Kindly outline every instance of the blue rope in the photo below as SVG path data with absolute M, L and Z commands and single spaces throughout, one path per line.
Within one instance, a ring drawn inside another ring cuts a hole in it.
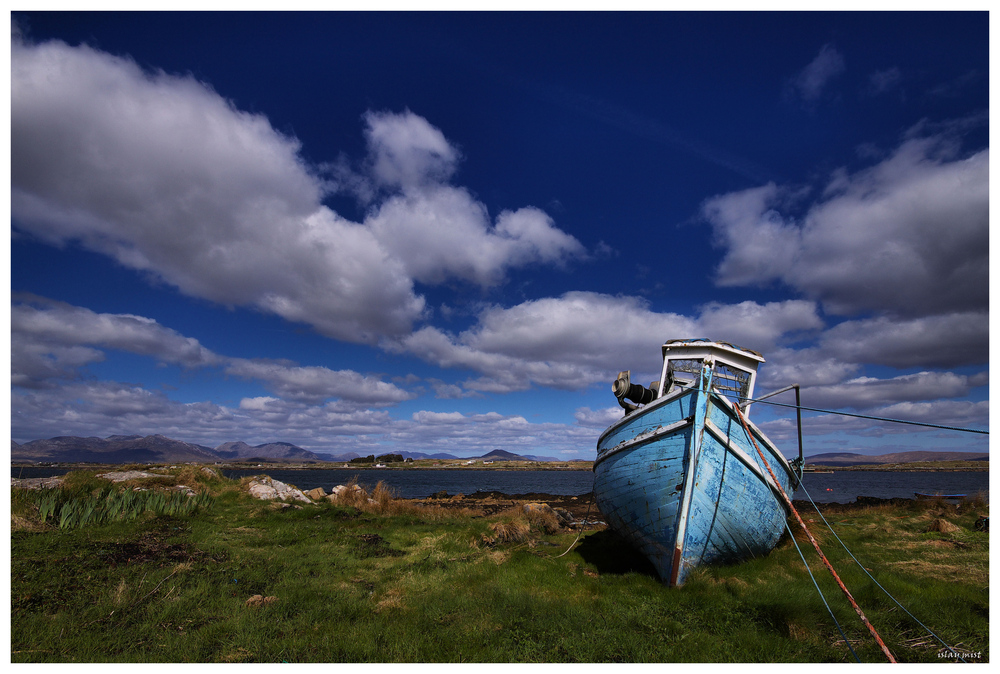
M 837 629 L 851 653 L 857 662 L 861 663 L 861 661 L 851 645 L 840 624 L 837 620 L 809 566 L 795 538 L 786 517 L 785 526 L 806 570 Z M 749 453 L 759 470 L 763 473 L 765 469 L 760 463 L 759 456 L 755 453 Z M 784 507 L 772 489 L 767 488 L 767 490 L 778 505 Z M 748 433 L 747 427 L 743 426 L 744 434 L 752 446 L 753 442 Z
M 748 402 L 757 402 L 765 404 L 799 409 L 804 410 L 859 418 L 880 421 L 920 426 L 948 430 L 984 434 L 989 434 L 989 430 L 974 429 L 948 426 L 923 422 L 911 421 L 880 417 L 845 412 L 833 410 L 828 410 L 775 402 L 767 400 L 756 400 L 748 398 L 739 398 Z
M 785 526 L 798 553 L 817 591 L 828 611 L 844 641 L 856 661 L 860 663 L 861 661 L 851 645 L 821 590 L 802 552 L 786 519 Z
M 875 584 L 912 619 L 950 651 L 955 654 L 956 658 L 964 662 L 959 653 L 945 642 L 937 635 L 914 616 L 879 583 L 856 557 L 852 553 L 836 533 L 830 524 L 823 515 L 804 485 L 800 485 L 800 487 L 824 523 L 848 554 Z

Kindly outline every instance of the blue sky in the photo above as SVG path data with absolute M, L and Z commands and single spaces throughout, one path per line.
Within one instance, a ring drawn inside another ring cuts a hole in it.
M 227 441 L 287 441 L 320 453 L 412 451 L 478 456 L 495 449 L 562 458 L 593 458 L 598 434 L 621 413 L 609 388 L 619 369 L 644 382 L 658 377 L 659 347 L 667 338 L 709 337 L 763 352 L 758 393 L 799 382 L 806 406 L 961 427 L 988 429 L 988 15 L 984 13 L 57 13 L 13 13 L 11 55 L 11 435 L 18 442 L 63 435 L 160 434 L 213 447 Z M 809 413 L 805 420 L 806 455 L 830 451 L 987 450 L 987 436 Z M 789 455 L 796 449 L 790 410 L 757 405 L 754 419 Z

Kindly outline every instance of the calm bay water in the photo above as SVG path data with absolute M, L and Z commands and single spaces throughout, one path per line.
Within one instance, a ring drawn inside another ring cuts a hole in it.
M 580 495 L 590 493 L 593 485 L 593 473 L 584 470 L 558 471 L 448 470 L 332 469 L 275 470 L 252 469 L 248 470 L 224 470 L 226 477 L 237 478 L 264 473 L 304 490 L 321 487 L 329 491 L 333 486 L 349 483 L 353 478 L 369 489 L 382 480 L 402 498 L 424 498 L 443 490 L 453 495 L 459 493 L 470 494 L 476 491 L 496 491 L 508 494 L 545 493 L 556 495 Z M 914 492 L 974 495 L 978 492 L 989 493 L 989 472 L 914 472 L 838 471 L 831 474 L 807 473 L 802 483 L 814 501 L 850 503 L 859 495 L 881 498 L 913 498 Z M 68 470 L 56 468 L 12 467 L 11 477 L 48 477 L 64 474 Z M 806 493 L 801 488 L 792 496 L 796 499 L 806 499 Z
M 424 498 L 443 490 L 452 495 L 459 493 L 468 494 L 478 491 L 497 491 L 506 494 L 544 493 L 556 495 L 579 495 L 592 492 L 593 472 L 583 470 L 551 471 L 517 471 L 461 469 L 457 470 L 416 469 L 402 470 L 380 469 L 320 469 L 316 470 L 269 470 L 265 472 L 273 478 L 305 490 L 323 486 L 328 491 L 334 486 L 347 483 L 356 477 L 359 484 L 370 489 L 382 480 L 401 498 Z M 261 470 L 224 470 L 225 476 L 237 479 L 244 476 L 260 474 Z

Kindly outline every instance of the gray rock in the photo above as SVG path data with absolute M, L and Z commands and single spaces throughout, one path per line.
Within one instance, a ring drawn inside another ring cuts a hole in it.
M 303 492 L 294 487 L 273 479 L 266 475 L 254 478 L 249 484 L 249 493 L 256 498 L 263 500 L 272 500 L 277 499 L 284 500 L 291 499 L 307 503 L 313 502 Z

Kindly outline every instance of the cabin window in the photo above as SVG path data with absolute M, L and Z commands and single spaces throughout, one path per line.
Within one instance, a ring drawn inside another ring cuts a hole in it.
M 735 394 L 740 401 L 744 400 L 749 397 L 749 390 L 751 378 L 751 373 L 716 360 L 713 378 L 714 387 L 721 392 L 729 392 Z
M 666 374 L 666 380 L 669 384 L 669 389 L 676 387 L 687 387 L 695 384 L 702 368 L 703 359 L 669 359 Z
M 751 379 L 751 373 L 723 362 L 717 359 L 715 363 L 713 378 L 713 387 L 723 393 L 732 393 L 742 400 L 748 398 Z M 702 369 L 703 359 L 669 359 L 666 372 L 666 381 L 670 383 L 671 389 L 677 386 L 685 387 L 695 385 Z

